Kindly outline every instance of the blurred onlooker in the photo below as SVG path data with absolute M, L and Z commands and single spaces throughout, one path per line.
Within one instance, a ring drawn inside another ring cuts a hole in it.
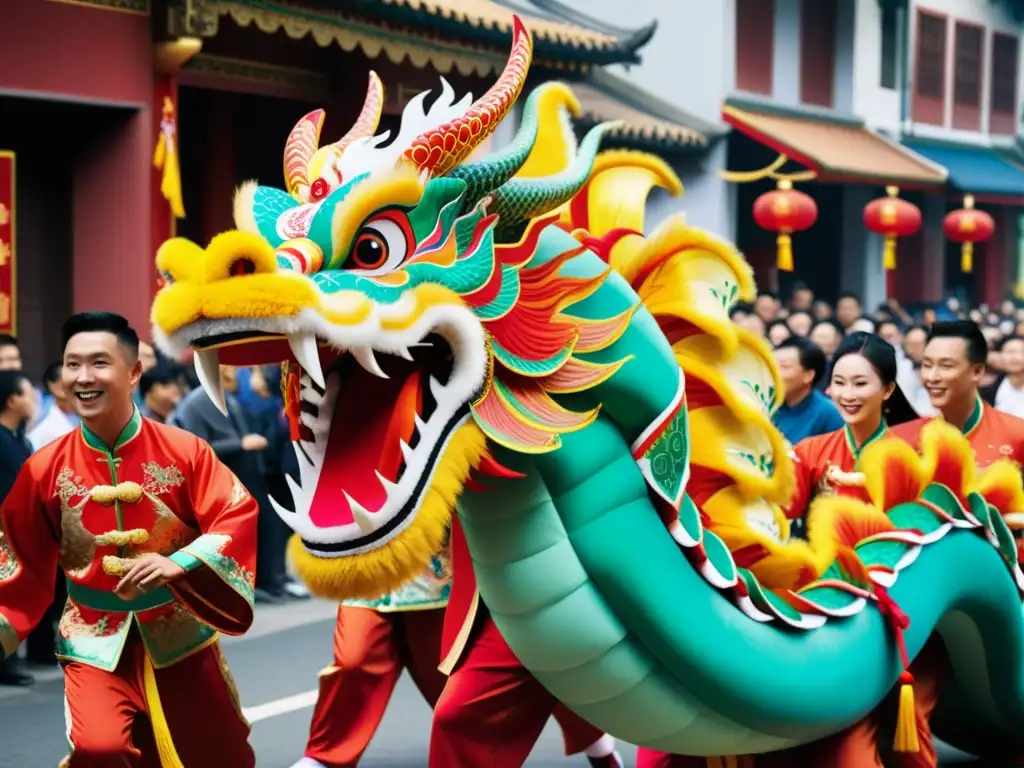
M 748 315 L 738 324 L 746 329 L 758 337 L 764 337 L 766 333 L 766 328 L 765 324 L 759 315 L 753 313 Z
M 42 379 L 43 391 L 50 395 L 51 403 L 43 416 L 28 433 L 28 438 L 35 451 L 76 428 L 79 423 L 79 418 L 74 412 L 63 390 L 61 383 L 62 362 L 56 361 L 47 366 Z
M 223 415 L 202 388 L 196 389 L 183 398 L 174 412 L 174 421 L 185 429 L 208 442 L 219 459 L 228 466 L 259 504 L 259 525 L 257 547 L 257 567 L 255 597 L 260 602 L 278 602 L 285 597 L 285 565 L 278 535 L 277 514 L 269 504 L 264 465 L 264 453 L 269 443 L 266 437 L 253 429 L 235 395 L 237 381 L 235 368 L 231 366 L 220 366 L 221 380 L 228 416 Z
M 154 347 L 146 342 L 140 340 L 139 349 L 139 361 L 141 365 L 143 374 L 157 366 L 158 360 Z
M 907 357 L 916 365 L 920 364 L 923 358 L 928 332 L 927 328 L 921 325 L 916 325 L 906 330 L 903 336 L 903 350 Z
M 777 347 L 784 341 L 792 336 L 793 334 L 785 320 L 777 319 L 768 325 L 766 331 L 766 336 L 772 346 Z
M 825 356 L 827 361 L 830 360 L 843 337 L 843 332 L 840 326 L 835 322 L 828 320 L 823 320 L 816 323 L 812 328 L 808 336 L 811 341 L 821 349 Z
M 175 409 L 183 396 L 178 374 L 168 366 L 158 365 L 145 371 L 140 378 L 139 389 L 142 400 L 141 412 L 146 417 L 162 423 L 168 423 Z
M 814 292 L 808 286 L 802 282 L 796 282 L 793 287 L 789 303 L 789 308 L 791 312 L 805 312 L 809 313 L 812 309 L 815 298 Z
M 991 393 L 982 392 L 983 397 L 998 410 L 1024 419 L 1024 337 L 1010 336 L 1002 341 L 999 361 L 1004 375 L 991 388 Z
M 4 500 L 12 487 L 25 461 L 31 456 L 32 448 L 25 436 L 24 425 L 34 416 L 37 406 L 36 392 L 28 378 L 20 370 L 20 354 L 17 368 L 0 369 L 0 504 Z M 35 682 L 34 677 L 25 671 L 20 657 L 15 653 L 0 663 L 0 685 L 17 686 L 28 686 Z
M 778 318 L 779 312 L 781 305 L 777 296 L 773 292 L 762 290 L 758 294 L 753 307 L 754 312 L 761 320 L 765 327 Z
M 14 370 L 18 371 L 22 370 L 22 359 L 19 345 L 15 337 L 9 334 L 0 334 L 0 370 Z
M 863 316 L 863 309 L 861 299 L 856 293 L 849 291 L 845 291 L 840 294 L 836 303 L 835 315 L 835 319 L 845 331 L 851 330 L 852 325 Z
M 814 303 L 812 313 L 816 321 L 832 319 L 833 311 L 831 306 L 828 302 L 821 300 L 816 300 Z
M 10 334 L 0 333 L 0 370 L 8 370 L 23 371 L 23 363 L 18 340 Z M 36 389 L 38 408 L 33 417 L 22 427 L 23 433 L 33 428 L 48 410 L 52 402 L 52 397 L 49 392 L 44 389 Z
M 791 313 L 786 321 L 793 335 L 805 337 L 808 335 L 814 323 L 811 315 L 807 311 L 799 310 Z
M 778 346 L 774 352 L 784 387 L 784 403 L 775 414 L 773 420 L 786 439 L 793 445 L 808 437 L 830 432 L 842 427 L 844 423 L 834 403 L 816 388 L 825 375 L 827 361 L 821 349 L 811 341 L 800 337 L 792 337 Z

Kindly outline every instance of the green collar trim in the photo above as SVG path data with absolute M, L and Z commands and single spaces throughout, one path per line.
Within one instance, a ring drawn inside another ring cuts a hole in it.
M 976 400 L 974 409 L 964 425 L 962 431 L 965 436 L 969 435 L 979 426 L 984 414 L 984 405 L 980 395 L 976 395 Z
M 861 454 L 864 449 L 877 440 L 884 436 L 887 430 L 887 422 L 883 418 L 874 432 L 869 435 L 862 445 L 858 447 L 855 442 L 852 432 L 848 424 L 844 426 L 845 437 L 850 451 L 855 460 L 859 460 Z
M 89 447 L 101 453 L 111 455 L 138 435 L 141 429 L 143 419 L 138 407 L 134 407 L 132 416 L 120 434 L 112 450 L 107 446 L 101 438 L 87 428 L 85 424 L 81 424 L 81 432 L 84 440 Z

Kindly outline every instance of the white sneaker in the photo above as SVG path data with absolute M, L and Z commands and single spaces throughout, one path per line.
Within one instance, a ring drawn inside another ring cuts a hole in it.
M 290 581 L 285 584 L 284 589 L 285 592 L 292 597 L 302 599 L 310 597 L 310 592 L 305 586 L 297 582 L 292 582 Z

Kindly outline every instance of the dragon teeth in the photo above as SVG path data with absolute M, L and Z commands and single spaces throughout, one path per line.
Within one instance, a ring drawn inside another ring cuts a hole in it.
M 443 395 L 445 387 L 434 377 L 430 375 L 429 380 L 429 384 L 430 390 L 436 401 L 440 403 L 443 398 Z
M 291 351 L 301 367 L 322 390 L 326 385 L 319 358 L 318 346 L 315 335 L 308 333 L 289 334 L 288 340 Z
M 377 527 L 375 522 L 372 518 L 372 513 L 367 510 L 357 502 L 347 492 L 343 491 L 342 492 L 349 504 L 354 520 L 360 529 L 365 534 L 373 533 Z
M 379 471 L 375 470 L 375 474 L 378 480 L 381 484 L 386 493 L 390 496 L 393 490 L 395 490 L 399 487 L 393 482 L 384 477 Z
M 216 349 L 194 350 L 194 366 L 201 385 L 213 403 L 226 418 L 228 413 L 220 376 L 219 351 Z
M 399 445 L 401 452 L 407 465 L 409 463 L 413 455 L 413 450 L 404 440 L 400 440 Z
M 401 348 L 395 352 L 396 355 L 410 362 L 414 361 L 413 357 L 407 348 Z
M 373 352 L 372 348 L 363 346 L 361 347 L 353 347 L 349 351 L 359 364 L 368 372 L 375 376 L 385 379 L 389 378 L 380 367 Z

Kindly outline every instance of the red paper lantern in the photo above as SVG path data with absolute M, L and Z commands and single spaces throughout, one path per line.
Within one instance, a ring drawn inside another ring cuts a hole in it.
M 962 243 L 961 260 L 961 269 L 963 273 L 971 273 L 973 265 L 973 249 L 974 243 L 987 241 L 994 234 L 995 226 L 994 221 L 990 215 L 974 208 L 974 199 L 972 195 L 965 195 L 963 208 L 953 211 L 946 215 L 943 226 L 947 238 L 953 241 Z
M 777 189 L 758 196 L 753 207 L 753 213 L 756 223 L 764 229 L 779 233 L 777 239 L 777 265 L 779 270 L 789 272 L 793 271 L 793 261 L 791 233 L 807 229 L 815 223 L 818 213 L 816 204 L 810 196 L 792 189 L 792 181 L 784 179 L 777 182 Z
M 886 187 L 887 197 L 876 199 L 870 202 L 864 210 L 864 224 L 870 231 L 884 236 L 883 261 L 885 270 L 894 270 L 896 266 L 896 238 L 913 235 L 919 230 L 922 222 L 922 212 L 913 204 L 898 198 L 899 189 L 893 185 Z

